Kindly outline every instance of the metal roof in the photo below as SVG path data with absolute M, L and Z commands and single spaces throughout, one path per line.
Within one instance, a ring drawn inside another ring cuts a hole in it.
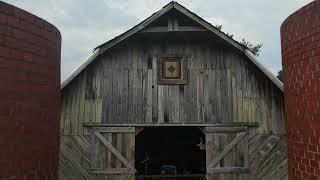
M 224 33 L 217 28 L 183 6 L 176 2 L 172 1 L 161 9 L 143 21 L 127 31 L 120 35 L 112 39 L 111 40 L 96 47 L 92 55 L 74 72 L 61 84 L 61 90 L 65 87 L 95 59 L 98 55 L 103 53 L 107 50 L 113 47 L 119 43 L 145 28 L 148 25 L 170 10 L 175 9 L 201 25 L 202 26 L 209 31 L 213 33 L 223 40 L 244 53 L 248 58 L 252 62 L 283 92 L 283 85 L 281 81 L 277 78 L 257 60 L 257 59 L 247 48 L 228 36 L 228 35 Z

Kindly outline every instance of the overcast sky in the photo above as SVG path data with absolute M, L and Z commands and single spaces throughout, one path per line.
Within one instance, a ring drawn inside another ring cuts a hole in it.
M 75 70 L 92 52 L 96 46 L 109 40 L 115 36 L 119 35 L 160 9 L 171 0 L 5 0 L 5 2 L 14 5 L 30 12 L 48 21 L 56 26 L 60 31 L 62 35 L 61 79 L 63 80 Z M 275 74 L 281 67 L 280 34 L 280 26 L 286 17 L 304 5 L 305 5 L 313 0 L 195 0 L 177 0 L 179 3 L 203 18 L 213 24 L 223 24 L 223 31 L 234 35 L 235 39 L 240 40 L 244 38 L 249 41 L 255 43 L 263 43 L 262 51 L 259 59 L 267 68 Z

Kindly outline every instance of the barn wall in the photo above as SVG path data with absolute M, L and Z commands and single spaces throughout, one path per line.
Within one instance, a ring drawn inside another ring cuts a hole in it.
M 80 179 L 89 179 L 90 175 L 90 143 L 89 128 L 83 127 L 83 123 L 167 123 L 219 123 L 242 122 L 258 122 L 259 126 L 255 128 L 250 128 L 249 143 L 250 178 L 265 177 L 276 179 L 286 179 L 287 172 L 285 133 L 283 107 L 283 93 L 243 55 L 228 47 L 213 41 L 199 40 L 195 39 L 184 41 L 189 38 L 175 39 L 170 36 L 164 40 L 137 37 L 124 43 L 103 55 L 99 56 L 97 60 L 91 64 L 68 85 L 62 90 L 61 130 L 61 135 L 60 169 L 59 173 L 60 179 L 69 179 L 73 177 Z M 188 77 L 189 81 L 187 85 L 157 85 L 157 56 L 163 54 L 187 55 Z
M 222 46 L 189 42 L 154 42 L 142 43 L 138 41 L 132 41 L 109 52 L 105 55 L 101 56 L 82 73 L 69 85 L 63 90 L 62 97 L 61 128 L 61 135 L 83 134 L 84 130 L 82 124 L 86 122 L 107 123 L 218 123 L 243 122 L 259 122 L 259 133 L 267 133 L 284 134 L 283 93 L 251 63 L 243 55 Z M 188 56 L 189 81 L 187 85 L 157 85 L 157 56 L 163 54 L 179 54 Z

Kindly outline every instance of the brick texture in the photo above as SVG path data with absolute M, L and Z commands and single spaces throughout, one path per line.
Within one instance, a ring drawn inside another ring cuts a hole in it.
M 61 37 L 59 32 L 54 26 L 43 20 L 25 11 L 0 1 L 0 106 L 0 179 L 31 180 L 46 180 L 57 179 L 58 167 L 59 131 L 59 125 L 60 73 L 60 59 Z
M 288 138 L 288 154 L 289 174 L 290 180 L 311 179 L 320 179 L 320 90 L 320 0 L 316 0 L 307 5 L 288 17 L 282 25 L 281 29 L 282 51 L 282 61 L 284 73 L 285 105 L 287 118 Z

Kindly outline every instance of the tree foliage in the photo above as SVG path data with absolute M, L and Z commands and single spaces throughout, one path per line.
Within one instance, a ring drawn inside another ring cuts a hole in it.
M 280 70 L 277 75 L 277 78 L 281 81 L 283 82 L 283 70 Z
M 241 44 L 248 48 L 252 53 L 253 54 L 256 56 L 259 56 L 261 51 L 262 44 L 261 43 L 257 44 L 253 44 L 249 42 L 244 39 L 241 39 L 243 40 L 239 43 Z
M 261 49 L 263 45 L 264 44 L 259 43 L 257 44 L 253 44 L 247 41 L 243 38 L 241 42 L 238 42 L 241 44 L 246 47 L 251 51 L 253 55 L 258 56 L 260 55 Z M 215 25 L 215 27 L 221 31 L 222 31 L 222 27 L 224 27 L 220 24 L 221 25 Z M 228 33 L 226 35 L 233 39 L 233 35 Z

